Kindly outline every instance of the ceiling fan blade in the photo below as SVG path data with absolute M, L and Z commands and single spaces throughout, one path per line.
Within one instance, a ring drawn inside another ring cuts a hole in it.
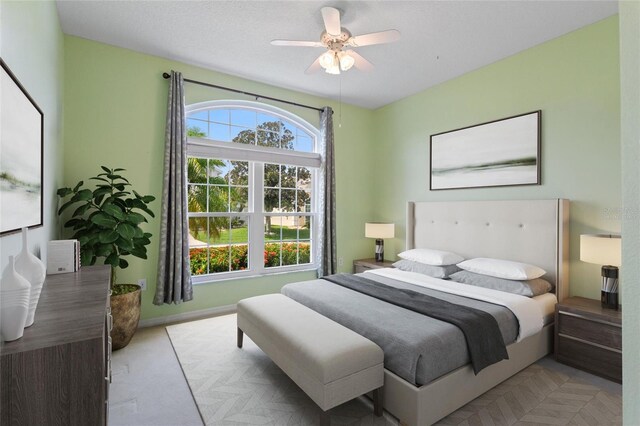
M 305 70 L 305 74 L 311 74 L 316 72 L 320 70 L 321 68 L 320 61 L 319 63 L 320 57 L 319 57 Z
M 339 10 L 332 7 L 322 7 L 321 11 L 325 27 L 327 33 L 331 35 L 336 36 L 340 35 L 342 30 L 341 29 L 340 14 Z
M 394 42 L 400 39 L 400 32 L 394 29 L 395 30 L 389 30 L 378 32 L 361 35 L 352 37 L 348 40 L 347 44 L 356 47 L 379 44 L 389 43 Z
M 279 46 L 304 47 L 323 47 L 322 43 L 313 41 L 306 41 L 286 40 L 272 40 L 270 45 Z
M 355 61 L 353 66 L 358 70 L 366 72 L 373 71 L 374 65 L 362 56 L 353 50 L 348 50 L 344 52 L 353 57 Z

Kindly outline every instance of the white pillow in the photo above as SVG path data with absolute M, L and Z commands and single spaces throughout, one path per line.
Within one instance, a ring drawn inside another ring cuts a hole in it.
M 402 252 L 398 254 L 398 257 L 404 259 L 431 265 L 439 266 L 457 264 L 465 259 L 461 256 L 454 253 L 445 251 L 422 248 L 418 249 L 413 249 Z
M 544 275 L 546 271 L 536 266 L 523 263 L 505 260 L 488 258 L 473 258 L 457 264 L 459 268 L 475 273 L 511 280 L 530 280 L 538 278 Z

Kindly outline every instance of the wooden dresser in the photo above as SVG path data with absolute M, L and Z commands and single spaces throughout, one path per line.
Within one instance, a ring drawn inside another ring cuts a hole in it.
M 36 312 L 34 325 L 25 329 L 23 337 L 15 341 L 4 343 L 0 349 L 0 410 L 0 424 L 20 426 L 41 425 L 107 425 L 111 349 L 109 333 L 112 322 L 109 303 L 110 266 L 83 267 L 80 272 L 47 276 Z
M 603 309 L 599 300 L 588 299 L 580 297 L 571 297 L 556 305 L 555 327 L 555 357 L 558 361 L 590 372 L 620 383 L 622 379 L 622 335 L 621 331 L 622 317 L 622 310 Z

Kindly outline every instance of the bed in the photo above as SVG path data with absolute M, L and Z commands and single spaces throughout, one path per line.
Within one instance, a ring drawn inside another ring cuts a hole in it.
M 533 332 L 525 333 L 523 328 L 526 324 L 514 307 L 492 299 L 474 300 L 459 294 L 442 293 L 437 279 L 426 279 L 427 283 L 420 283 L 418 274 L 383 269 L 362 274 L 368 278 L 393 286 L 410 289 L 488 312 L 497 319 L 510 358 L 494 364 L 475 375 L 469 361 L 463 339 L 455 338 L 448 339 L 440 328 L 453 327 L 449 324 L 443 325 L 428 317 L 386 303 L 321 280 L 290 284 L 284 287 L 282 293 L 373 340 L 385 350 L 385 382 L 383 390 L 384 408 L 406 425 L 431 425 L 550 352 L 552 348 L 553 325 L 551 312 L 556 299 L 561 300 L 568 294 L 568 200 L 548 200 L 433 202 L 411 202 L 407 204 L 406 248 L 435 248 L 458 253 L 466 258 L 489 257 L 513 260 L 536 265 L 546 270 L 545 279 L 555 285 L 555 295 L 539 302 L 544 322 Z

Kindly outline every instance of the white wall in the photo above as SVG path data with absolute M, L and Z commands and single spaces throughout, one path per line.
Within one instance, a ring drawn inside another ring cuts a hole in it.
M 44 113 L 44 210 L 43 227 L 30 231 L 29 245 L 32 252 L 46 254 L 46 242 L 57 236 L 57 203 L 56 190 L 61 185 L 63 168 L 62 164 L 63 144 L 62 138 L 63 90 L 63 36 L 60 26 L 55 2 L 0 1 L 0 55 Z M 20 233 L 0 238 L 0 265 L 3 269 L 8 261 L 8 256 L 17 254 L 21 247 Z

